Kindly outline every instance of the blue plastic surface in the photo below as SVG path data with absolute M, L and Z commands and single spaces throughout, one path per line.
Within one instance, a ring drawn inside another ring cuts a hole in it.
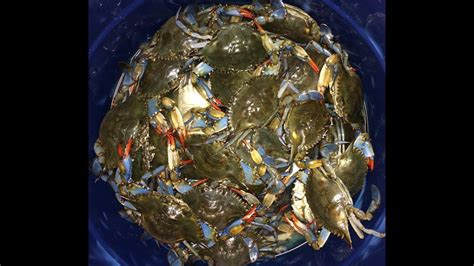
M 352 65 L 357 68 L 363 81 L 368 112 L 370 132 L 375 152 L 375 170 L 367 175 L 367 188 L 372 184 L 378 185 L 382 195 L 382 203 L 373 220 L 363 225 L 385 233 L 385 62 L 384 58 L 385 42 L 385 0 L 347 0 L 343 1 L 316 0 L 312 1 L 284 1 L 302 8 L 320 23 L 328 24 L 336 38 L 349 53 Z M 141 43 L 147 40 L 167 19 L 175 14 L 180 5 L 186 5 L 189 1 L 157 0 L 121 0 L 99 1 L 89 0 L 89 157 L 94 158 L 93 145 L 97 138 L 100 123 L 109 108 L 115 85 L 120 75 L 119 61 L 128 61 Z M 166 256 L 167 249 L 157 247 L 153 240 L 142 242 L 140 238 L 143 230 L 121 218 L 117 211 L 121 209 L 110 186 L 103 181 L 94 182 L 96 178 L 92 174 L 88 176 L 89 184 L 89 265 L 167 265 Z M 385 239 L 367 236 L 361 241 L 352 231 L 353 249 L 351 250 L 344 241 L 332 236 L 321 251 L 314 251 L 307 245 L 271 261 L 254 263 L 261 265 L 385 265 Z M 370 202 L 370 189 L 366 189 L 361 197 L 363 210 L 367 208 Z M 252 1 L 220 1 L 218 2 L 247 3 Z

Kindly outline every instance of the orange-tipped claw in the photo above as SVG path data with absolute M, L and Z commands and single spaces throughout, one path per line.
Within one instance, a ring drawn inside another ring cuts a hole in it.
M 166 134 L 168 140 L 168 144 L 172 145 L 173 146 L 175 145 L 175 141 L 174 137 L 169 130 Z
M 123 156 L 123 152 L 122 145 L 120 144 L 118 144 L 118 154 L 121 159 Z
M 247 213 L 246 215 L 242 217 L 242 221 L 243 220 L 248 223 L 251 223 L 255 218 L 256 214 L 256 210 L 257 206 L 253 206 Z
M 279 209 L 278 213 L 281 213 L 289 207 L 289 204 L 287 204 L 283 206 Z
M 205 183 L 208 179 L 209 178 L 206 178 L 195 182 L 191 185 L 193 188 L 201 184 Z
M 265 31 L 261 25 L 254 20 L 254 24 L 255 24 L 259 32 L 261 33 L 265 32 Z
M 214 102 L 218 105 L 222 105 L 222 103 L 219 99 L 215 98 L 213 98 Z
M 130 138 L 127 143 L 126 146 L 124 155 L 127 156 L 130 154 L 131 147 L 133 142 L 133 140 L 134 139 Z
M 243 8 L 242 7 L 239 11 L 239 12 L 242 16 L 246 18 L 253 19 L 255 18 L 255 16 L 252 12 L 247 9 Z
M 222 111 L 220 107 L 213 101 L 210 101 L 210 103 L 212 106 L 214 108 L 219 111 Z
M 186 132 L 185 131 L 183 132 L 184 131 L 179 131 L 178 136 L 179 136 L 179 140 L 181 144 L 184 148 L 186 148 L 185 141 Z
M 237 189 L 231 187 L 230 189 L 234 192 L 240 195 L 243 195 L 243 192 Z
M 135 82 L 133 84 L 129 86 L 129 95 L 131 95 L 137 86 L 137 84 L 139 83 Z
M 319 68 L 314 61 L 310 58 L 309 61 L 309 63 L 311 67 L 315 72 L 319 74 L 320 71 Z
M 155 128 L 155 132 L 160 135 L 164 133 L 163 132 L 160 126 L 159 126 Z
M 181 161 L 181 165 L 186 165 L 194 163 L 193 162 L 193 160 L 191 159 L 187 160 L 183 160 Z
M 369 158 L 368 161 L 368 168 L 371 170 L 369 171 L 373 171 L 374 167 L 374 160 L 373 158 Z

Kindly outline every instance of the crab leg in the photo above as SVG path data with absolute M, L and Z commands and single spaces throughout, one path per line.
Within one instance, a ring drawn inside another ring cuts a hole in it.
M 180 21 L 178 19 L 181 8 L 182 7 L 180 7 L 177 12 L 175 19 L 176 26 L 181 29 L 184 33 L 194 38 L 206 40 L 211 40 L 213 36 L 209 35 L 201 35 L 197 33 L 192 31 L 188 28 Z
M 351 213 L 349 219 L 351 222 L 351 226 L 353 222 L 359 230 L 361 230 L 367 234 L 368 234 L 381 238 L 385 237 L 385 233 L 381 233 L 374 230 L 365 228 L 359 220 L 355 217 L 354 213 Z M 353 225 L 354 231 L 355 229 L 357 233 L 357 231 Z
M 260 202 L 257 197 L 250 193 L 234 188 L 231 187 L 230 189 L 234 192 L 238 194 L 247 202 L 252 205 L 258 206 L 260 203 Z
M 174 106 L 171 111 L 171 123 L 174 129 L 177 130 L 179 138 L 181 144 L 185 147 L 185 138 L 187 137 L 187 133 L 186 129 L 181 112 L 179 110 L 176 106 Z

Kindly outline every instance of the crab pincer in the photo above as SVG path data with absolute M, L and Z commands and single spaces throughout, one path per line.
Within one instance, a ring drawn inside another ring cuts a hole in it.
M 121 173 L 123 173 L 126 180 L 129 181 L 132 175 L 132 163 L 130 155 L 131 147 L 133 142 L 133 138 L 129 138 L 124 151 L 121 144 L 118 144 L 118 154 L 121 159 L 119 163 L 119 168 Z

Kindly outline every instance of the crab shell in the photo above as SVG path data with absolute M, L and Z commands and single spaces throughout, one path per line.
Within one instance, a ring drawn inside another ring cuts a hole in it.
M 188 148 L 193 157 L 193 164 L 184 167 L 182 172 L 184 176 L 202 179 L 203 178 L 208 178 L 213 181 L 221 180 L 227 178 L 236 184 L 242 185 L 244 178 L 243 172 L 239 164 L 239 160 L 236 156 L 226 149 L 222 150 L 224 147 L 222 142 L 216 141 L 209 144 L 204 144 L 196 146 L 189 146 Z
M 160 241 L 166 243 L 174 243 L 186 240 L 197 243 L 201 241 L 203 238 L 202 232 L 197 217 L 186 203 L 180 199 L 170 195 L 161 195 L 154 192 L 150 194 L 144 194 L 136 196 L 130 199 L 130 201 L 138 210 L 141 214 L 141 224 L 143 228 L 155 238 Z
M 247 246 L 243 240 L 241 236 L 235 236 L 227 239 L 219 239 L 216 243 L 210 250 L 209 254 L 216 266 L 241 266 L 249 264 L 249 250 Z
M 157 45 L 155 46 L 154 51 L 157 55 L 157 59 L 167 60 L 186 59 L 185 52 L 183 48 L 184 42 L 188 39 L 188 35 L 185 34 L 181 29 L 176 26 L 175 16 L 173 16 L 164 23 L 160 29 L 153 38 L 157 40 Z
M 241 132 L 247 129 L 262 127 L 272 116 L 276 111 L 278 107 L 278 101 L 277 94 L 281 81 L 275 77 L 267 76 L 251 78 L 238 92 L 231 105 L 230 124 L 236 133 Z
M 163 95 L 179 85 L 179 79 L 180 67 L 186 62 L 183 60 L 156 60 L 149 63 L 140 82 L 140 89 L 147 98 Z
M 194 211 L 198 217 L 204 220 L 219 230 L 224 229 L 228 224 L 234 220 L 244 216 L 248 208 L 244 202 L 234 193 L 220 187 L 212 188 L 207 185 L 203 185 L 196 189 L 194 189 L 183 195 L 183 199 Z
M 242 70 L 247 70 L 264 61 L 267 56 L 267 54 L 262 44 L 260 36 L 255 29 L 249 27 L 244 24 L 231 24 L 221 29 L 213 40 L 205 47 L 201 51 L 205 61 L 215 68 L 226 69 L 231 71 Z
M 351 124 L 360 124 L 364 123 L 362 112 L 364 103 L 364 99 L 361 81 L 357 74 L 344 68 L 338 55 L 338 65 L 339 73 L 338 73 L 333 86 L 330 91 L 334 102 L 335 112 L 341 117 Z
M 306 151 L 310 149 L 322 139 L 327 130 L 327 124 L 329 120 L 329 115 L 323 103 L 313 101 L 305 101 L 307 102 L 299 103 L 292 107 L 286 122 L 286 126 L 290 142 L 292 146 L 292 159 L 297 153 Z
M 306 186 L 306 191 L 307 201 L 310 208 L 317 223 L 318 224 L 324 227 L 334 234 L 345 239 L 346 241 L 350 242 L 349 226 L 348 221 L 348 214 L 346 210 L 348 206 L 352 205 L 352 200 L 348 190 L 339 178 L 330 178 L 318 168 L 311 170 Z
M 232 98 L 239 89 L 250 79 L 251 75 L 246 71 L 231 72 L 223 71 L 218 69 L 215 71 L 213 71 L 210 77 L 211 88 L 214 95 L 216 97 L 226 106 L 229 105 Z

